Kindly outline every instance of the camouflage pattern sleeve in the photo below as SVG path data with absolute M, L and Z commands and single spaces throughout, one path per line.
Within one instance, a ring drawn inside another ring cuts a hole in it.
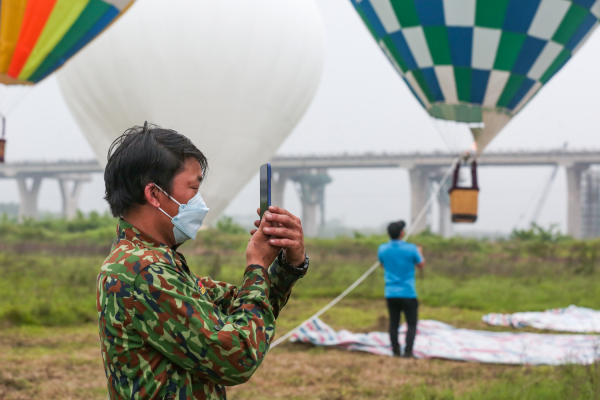
M 246 382 L 262 362 L 268 349 L 268 344 L 274 336 L 275 320 L 273 310 L 268 300 L 271 282 L 267 270 L 259 265 L 248 266 L 245 272 L 243 283 L 230 306 L 231 313 L 226 314 L 207 297 L 207 291 L 200 291 L 197 284 L 169 265 L 155 264 L 144 269 L 135 281 L 133 326 L 142 338 L 175 364 L 191 372 L 196 378 L 228 386 Z
M 229 315 L 231 306 L 238 294 L 238 287 L 225 282 L 215 281 L 208 277 L 203 277 L 195 276 L 207 290 L 207 295 L 215 305 L 219 307 L 220 311 Z
M 288 270 L 281 265 L 279 259 L 277 258 L 268 269 L 268 273 L 271 284 L 269 296 L 269 300 L 271 304 L 275 318 L 277 318 L 281 310 L 287 303 L 291 294 L 292 289 L 295 283 L 305 275 L 307 271 L 306 269 L 298 269 Z
M 275 318 L 277 318 L 281 310 L 287 302 L 291 294 L 292 289 L 297 280 L 303 277 L 306 271 L 301 271 L 301 273 L 291 273 L 283 269 L 280 265 L 277 258 L 268 269 L 268 273 L 271 283 L 269 294 L 269 301 L 272 307 Z M 206 289 L 208 295 L 215 305 L 219 306 L 222 313 L 231 313 L 230 306 L 237 295 L 238 289 L 236 286 L 223 282 L 215 281 L 208 277 L 197 277 Z

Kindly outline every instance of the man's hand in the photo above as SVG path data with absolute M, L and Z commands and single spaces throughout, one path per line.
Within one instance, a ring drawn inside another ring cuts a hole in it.
M 260 265 L 266 268 L 270 266 L 280 251 L 280 248 L 270 243 L 270 234 L 264 232 L 264 229 L 273 225 L 266 217 L 270 214 L 268 210 L 265 214 L 262 221 L 256 221 L 255 225 L 259 228 L 251 231 L 252 236 L 248 244 L 246 251 L 246 255 L 247 265 Z
M 263 226 L 260 221 L 255 221 L 255 225 L 260 229 L 251 231 L 253 237 L 262 230 L 265 234 L 273 236 L 269 240 L 270 244 L 284 249 L 284 253 L 287 260 L 294 266 L 301 266 L 305 260 L 305 249 L 303 232 L 300 219 L 282 208 L 274 206 L 270 206 L 263 219 L 272 224 Z

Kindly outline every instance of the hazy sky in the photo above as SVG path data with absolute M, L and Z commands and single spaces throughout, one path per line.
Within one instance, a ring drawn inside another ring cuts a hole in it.
M 440 134 L 446 135 L 451 150 L 464 149 L 470 142 L 467 130 L 450 123 L 432 121 L 409 91 L 368 33 L 348 0 L 317 0 L 327 29 L 327 50 L 325 68 L 317 95 L 303 119 L 279 150 L 279 154 L 301 154 L 427 151 L 448 149 Z M 598 30 L 583 48 L 506 128 L 488 147 L 489 151 L 514 149 L 536 150 L 558 148 L 568 141 L 570 149 L 600 149 L 600 129 L 598 125 L 600 81 L 600 34 Z M 49 78 L 31 90 L 10 115 L 8 130 L 8 161 L 27 160 L 89 159 L 95 156 L 70 114 L 63 100 L 55 78 Z M 399 169 L 365 170 L 334 170 L 330 172 L 334 182 L 327 187 L 326 202 L 327 219 L 338 219 L 347 225 L 357 227 L 378 226 L 392 219 L 409 218 L 410 192 L 407 171 Z M 477 224 L 455 227 L 455 231 L 510 231 L 525 212 L 521 226 L 527 225 L 545 182 L 552 172 L 552 168 L 533 167 L 529 168 L 480 168 L 480 215 Z M 566 225 L 566 177 L 561 168 L 539 220 L 541 224 L 558 223 L 564 229 Z M 257 207 L 258 181 L 256 176 L 229 205 L 225 214 L 249 214 Z M 98 175 L 84 187 L 80 207 L 84 211 L 105 210 L 102 177 Z M 39 206 L 42 210 L 59 211 L 61 202 L 56 181 L 46 180 L 42 185 Z M 0 179 L 0 202 L 18 201 L 16 181 Z M 286 190 L 286 207 L 300 215 L 300 204 L 291 183 Z M 9 89 L 11 97 L 20 98 L 19 90 Z

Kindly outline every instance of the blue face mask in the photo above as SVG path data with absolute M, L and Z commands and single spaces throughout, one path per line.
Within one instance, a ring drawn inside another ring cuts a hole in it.
M 170 218 L 174 226 L 173 230 L 176 244 L 181 244 L 190 239 L 194 240 L 200 227 L 202 226 L 203 220 L 209 210 L 199 192 L 185 204 L 181 204 L 156 184 L 154 185 L 171 199 L 179 205 L 178 214 L 174 217 L 172 217 L 159 207 L 162 212 Z

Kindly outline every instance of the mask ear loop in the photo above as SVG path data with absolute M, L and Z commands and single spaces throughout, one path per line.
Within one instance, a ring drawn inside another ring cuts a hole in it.
M 180 203 L 172 197 L 165 191 L 159 186 L 156 184 L 153 185 L 158 188 L 161 191 L 168 197 L 175 202 L 180 206 L 181 206 L 181 203 Z M 160 207 L 158 207 L 158 209 L 171 219 L 174 219 Z
M 158 207 L 158 209 L 171 219 L 173 219 L 173 217 L 172 217 L 167 213 L 160 207 Z

